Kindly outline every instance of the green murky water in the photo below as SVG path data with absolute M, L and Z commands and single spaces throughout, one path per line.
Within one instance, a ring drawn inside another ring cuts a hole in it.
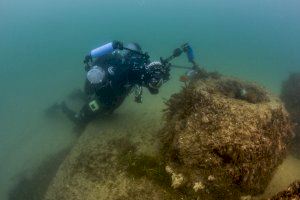
M 1 91 L 0 108 L 0 199 L 6 199 L 8 192 L 19 179 L 20 175 L 29 174 L 47 157 L 69 146 L 76 139 L 72 132 L 72 125 L 65 117 L 55 121 L 44 118 L 43 111 L 54 102 L 63 100 L 73 89 L 82 87 L 84 76 L 82 61 L 85 54 L 91 49 L 103 43 L 116 39 L 127 42 L 136 40 L 150 55 L 153 60 L 169 55 L 174 48 L 188 41 L 194 48 L 197 61 L 209 70 L 217 70 L 224 74 L 236 76 L 262 84 L 274 92 L 279 93 L 282 80 L 288 76 L 290 71 L 300 71 L 300 16 L 299 12 L 300 4 L 299 0 L 247 0 L 243 1 L 233 0 L 226 1 L 216 0 L 188 0 L 184 1 L 174 0 L 99 0 L 75 1 L 65 0 L 31 0 L 27 1 L 13 0 L 0 0 L 0 87 Z M 170 94 L 179 90 L 180 86 L 177 76 L 185 71 L 175 69 L 172 73 L 173 79 L 165 85 L 160 96 L 156 97 L 147 96 L 146 104 L 162 103 L 162 98 L 167 98 Z M 123 107 L 129 106 L 132 112 L 142 112 L 143 107 L 125 103 Z M 289 161 L 289 167 L 299 166 L 299 160 Z M 177 64 L 186 64 L 185 58 L 179 58 Z

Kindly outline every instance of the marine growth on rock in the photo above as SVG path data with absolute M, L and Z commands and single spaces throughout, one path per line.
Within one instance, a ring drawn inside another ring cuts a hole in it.
M 160 134 L 162 145 L 161 152 L 166 160 L 166 164 L 171 176 L 179 173 L 184 179 L 179 186 L 177 182 L 176 188 L 191 188 L 200 198 L 207 199 L 238 199 L 242 196 L 256 195 L 264 191 L 276 168 L 282 161 L 285 156 L 288 143 L 292 134 L 289 117 L 281 101 L 257 85 L 226 77 L 208 77 L 194 80 L 184 87 L 181 92 L 173 95 L 166 104 L 165 117 L 166 123 Z

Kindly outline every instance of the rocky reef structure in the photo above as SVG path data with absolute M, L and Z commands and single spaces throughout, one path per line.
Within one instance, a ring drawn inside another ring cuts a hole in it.
M 43 200 L 126 200 L 130 199 L 135 200 L 141 200 L 182 199 L 186 200 L 190 199 L 188 194 L 174 190 L 171 186 L 171 180 L 165 169 L 164 161 L 158 155 L 158 141 L 154 134 L 161 128 L 161 107 L 154 107 L 147 105 L 140 105 L 144 106 L 141 113 L 132 113 L 128 110 L 123 112 L 127 114 L 119 114 L 104 121 L 90 124 L 85 132 L 80 137 L 70 153 L 60 167 Z
M 190 191 L 196 197 L 203 199 L 247 199 L 251 195 L 256 195 L 263 192 L 272 176 L 275 169 L 283 160 L 286 154 L 287 145 L 292 135 L 291 126 L 288 114 L 279 99 L 273 96 L 257 85 L 230 78 L 220 76 L 205 74 L 205 77 L 201 74 L 183 88 L 181 92 L 173 95 L 167 103 L 168 107 L 165 111 L 166 123 L 160 133 L 162 137 L 162 154 L 165 160 L 166 170 L 169 174 L 171 179 L 171 185 L 174 189 Z
M 104 121 L 90 124 L 85 131 L 60 167 L 43 200 L 121 200 L 125 199 L 140 200 L 196 200 L 204 199 L 208 200 L 221 199 L 251 199 L 251 195 L 256 195 L 263 191 L 273 173 L 274 169 L 281 163 L 286 153 L 286 147 L 291 135 L 291 127 L 288 115 L 279 99 L 274 97 L 258 86 L 238 80 L 224 77 L 217 73 L 209 73 L 202 71 L 192 80 L 181 78 L 186 83 L 181 92 L 174 94 L 165 104 L 154 103 L 152 107 L 147 104 L 141 105 L 139 114 L 126 109 L 122 115 L 122 109 L 117 116 L 102 120 Z M 161 123 L 161 111 L 165 107 L 165 124 Z
M 287 189 L 281 192 L 280 192 L 268 200 L 299 200 L 300 198 L 300 180 L 293 182 Z
M 282 85 L 281 94 L 281 98 L 284 103 L 287 110 L 290 113 L 291 119 L 295 124 L 295 137 L 293 141 L 293 145 L 292 146 L 294 154 L 298 157 L 300 157 L 300 73 L 291 73 L 288 79 L 283 82 Z

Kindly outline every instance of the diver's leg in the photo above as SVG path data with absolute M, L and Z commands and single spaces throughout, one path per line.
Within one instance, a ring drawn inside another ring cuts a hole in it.
M 93 101 L 90 101 L 83 106 L 79 113 L 77 113 L 68 108 L 65 103 L 62 103 L 62 110 L 70 120 L 74 122 L 76 126 L 79 130 L 83 130 L 87 124 L 98 116 L 103 110 L 103 109 L 100 103 L 96 100 L 91 100 Z
M 82 123 L 86 124 L 93 120 L 97 116 L 101 113 L 101 109 L 99 107 L 99 103 L 98 105 L 97 101 L 93 101 L 89 102 L 82 107 L 79 113 L 76 114 L 76 118 Z
M 62 102 L 61 105 L 61 109 L 64 114 L 73 122 L 76 124 L 79 123 L 80 120 L 78 118 L 75 111 L 71 110 L 65 103 L 66 102 Z

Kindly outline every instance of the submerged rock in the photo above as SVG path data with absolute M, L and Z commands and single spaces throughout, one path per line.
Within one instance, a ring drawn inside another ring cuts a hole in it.
M 161 128 L 160 123 L 160 118 L 151 119 L 147 118 L 143 119 L 138 115 L 130 114 L 130 117 L 123 117 L 119 119 L 109 119 L 113 122 L 98 124 L 94 123 L 90 124 L 85 132 L 79 138 L 77 143 L 61 166 L 49 187 L 43 200 L 125 200 L 129 199 L 134 200 L 150 200 L 173 199 L 190 200 L 190 195 L 183 192 L 178 192 L 171 187 L 172 181 L 174 182 L 174 187 L 180 186 L 182 178 L 180 174 L 174 174 L 173 181 L 169 175 L 162 160 L 157 154 L 156 142 L 153 137 L 156 132 Z M 135 125 L 138 120 L 139 126 Z
M 180 93 L 173 95 L 169 101 L 165 116 L 167 121 L 162 128 L 160 115 L 152 119 L 146 118 L 144 113 L 136 114 L 132 113 L 124 114 L 119 118 L 110 118 L 110 122 L 94 123 L 90 124 L 59 169 L 45 196 L 44 200 L 102 200 L 121 200 L 125 199 L 140 200 L 159 200 L 163 199 L 178 200 L 250 199 L 254 195 L 262 191 L 267 184 L 274 170 L 281 162 L 286 152 L 286 146 L 291 134 L 290 122 L 281 102 L 257 86 L 237 80 L 223 77 L 216 73 L 206 73 L 202 72 L 184 87 Z M 151 115 L 159 112 L 161 108 L 142 104 L 144 110 L 151 110 Z M 157 137 L 158 131 L 161 137 Z
M 243 196 L 259 194 L 264 191 L 275 169 L 282 161 L 285 156 L 288 142 L 291 137 L 291 126 L 288 115 L 280 100 L 268 93 L 263 89 L 255 85 L 238 80 L 224 77 L 207 77 L 203 79 L 194 80 L 179 93 L 173 95 L 167 103 L 168 107 L 165 111 L 166 124 L 161 131 L 162 137 L 162 154 L 168 167 L 172 169 L 172 173 L 181 174 L 185 179 L 185 188 L 194 190 L 200 198 L 209 199 L 238 199 Z
M 283 82 L 281 92 L 281 98 L 283 101 L 287 110 L 290 114 L 292 120 L 295 124 L 295 137 L 293 141 L 293 150 L 294 154 L 298 157 L 300 157 L 300 73 L 291 73 L 289 77 L 286 81 Z

